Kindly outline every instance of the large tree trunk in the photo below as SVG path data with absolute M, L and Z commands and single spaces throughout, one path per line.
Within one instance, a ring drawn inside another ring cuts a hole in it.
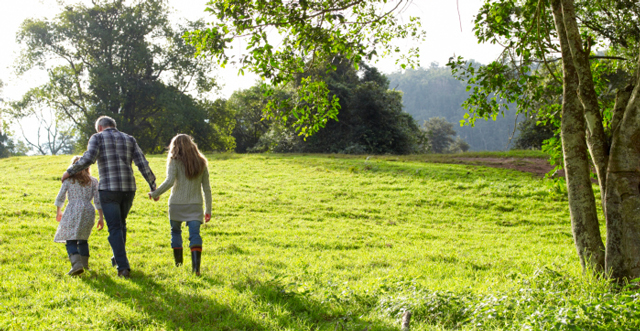
M 579 81 L 578 94 L 583 106 L 588 129 L 587 134 L 587 140 L 592 159 L 594 163 L 601 191 L 601 197 L 604 204 L 604 193 L 606 185 L 606 172 L 608 164 L 608 151 L 609 147 L 607 141 L 604 131 L 603 120 L 600 110 L 597 93 L 596 93 L 589 61 L 589 49 L 584 50 L 582 46 L 582 40 L 576 18 L 574 4 L 574 0 L 562 0 L 562 16 L 567 38 L 568 44 L 577 73 Z
M 575 245 L 583 268 L 599 272 L 603 270 L 604 262 L 604 247 L 600 233 L 594 194 L 590 179 L 590 172 L 585 131 L 585 119 L 584 110 L 577 94 L 579 82 L 566 35 L 562 13 L 561 0 L 551 0 L 556 27 L 559 35 L 563 60 L 563 90 L 561 134 L 566 175 L 572 229 Z
M 611 277 L 621 281 L 634 279 L 640 277 L 640 90 L 640 84 L 637 83 L 629 99 L 628 91 L 619 91 L 616 102 L 616 110 L 619 109 L 618 103 L 627 105 L 619 121 L 620 116 L 619 110 L 614 114 L 612 143 L 610 156 L 605 199 L 605 213 L 607 221 L 606 270 L 611 272 Z

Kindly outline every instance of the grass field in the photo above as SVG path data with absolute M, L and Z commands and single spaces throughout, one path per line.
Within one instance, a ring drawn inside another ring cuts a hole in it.
M 131 280 L 120 280 L 111 266 L 107 230 L 94 231 L 90 240 L 92 270 L 76 278 L 66 276 L 69 266 L 64 245 L 51 242 L 57 226 L 53 201 L 60 186 L 60 178 L 70 160 L 69 156 L 19 157 L 0 160 L 0 330 L 69 329 L 222 330 L 399 330 L 399 317 L 406 308 L 413 312 L 412 330 L 473 329 L 625 328 L 638 325 L 638 297 L 630 292 L 611 292 L 605 283 L 582 275 L 573 244 L 566 198 L 558 188 L 527 173 L 475 166 L 427 163 L 417 157 L 346 157 L 311 155 L 253 155 L 209 154 L 213 199 L 213 220 L 201 229 L 204 241 L 202 277 L 191 275 L 189 258 L 181 269 L 173 266 L 167 215 L 167 194 L 155 203 L 145 198 L 148 187 L 137 173 L 138 193 L 128 220 L 128 252 L 132 267 Z M 160 183 L 164 178 L 165 156 L 148 157 Z

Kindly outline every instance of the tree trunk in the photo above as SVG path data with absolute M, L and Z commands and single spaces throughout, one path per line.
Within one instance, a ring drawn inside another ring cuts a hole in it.
M 606 185 L 606 172 L 608 164 L 608 151 L 609 147 L 607 141 L 604 131 L 603 120 L 600 109 L 589 61 L 589 49 L 584 50 L 582 46 L 582 40 L 576 18 L 574 0 L 562 0 L 562 16 L 567 38 L 568 44 L 578 76 L 579 82 L 578 94 L 583 106 L 588 129 L 587 134 L 587 141 L 591 157 L 594 163 L 601 191 L 601 197 L 604 204 L 604 193 Z
M 605 201 L 605 213 L 607 222 L 606 270 L 611 273 L 611 277 L 619 281 L 630 280 L 640 277 L 640 90 L 640 84 L 636 84 L 618 125 L 614 119 L 611 153 L 610 154 Z M 625 90 L 618 94 L 617 103 L 626 101 Z
M 602 272 L 604 264 L 604 247 L 600 233 L 594 194 L 590 179 L 590 169 L 587 151 L 584 110 L 577 93 L 579 83 L 577 74 L 569 47 L 562 16 L 561 0 L 551 0 L 556 27 L 560 39 L 563 62 L 563 89 L 561 133 L 569 202 L 572 230 L 575 244 L 583 269 L 590 269 L 597 272 Z

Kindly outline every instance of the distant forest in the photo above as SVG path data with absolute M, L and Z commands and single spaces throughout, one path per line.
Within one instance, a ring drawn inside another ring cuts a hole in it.
M 412 115 L 421 126 L 425 120 L 436 117 L 443 117 L 448 121 L 453 123 L 458 136 L 464 139 L 470 146 L 472 151 L 495 151 L 506 150 L 512 147 L 516 134 L 508 146 L 509 138 L 513 133 L 516 117 L 515 104 L 509 111 L 505 111 L 504 117 L 498 116 L 497 120 L 477 120 L 474 128 L 466 124 L 463 128 L 459 124 L 466 112 L 461 106 L 470 93 L 466 91 L 466 84 L 452 77 L 451 70 L 447 67 L 440 67 L 434 63 L 428 68 L 420 68 L 416 70 L 407 70 L 403 73 L 397 72 L 387 75 L 390 81 L 389 88 L 404 92 L 402 99 L 404 111 Z M 523 121 L 524 117 L 520 116 L 517 121 Z

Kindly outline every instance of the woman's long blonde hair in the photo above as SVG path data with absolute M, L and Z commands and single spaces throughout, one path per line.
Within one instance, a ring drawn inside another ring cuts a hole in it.
M 168 160 L 175 159 L 181 161 L 185 168 L 185 174 L 188 179 L 192 179 L 200 175 L 207 166 L 207 160 L 200 152 L 192 137 L 186 134 L 177 134 L 172 140 L 169 147 Z
M 90 167 L 89 167 L 85 169 L 69 177 L 69 178 L 73 180 L 73 183 L 77 182 L 81 185 L 83 186 L 87 186 L 91 184 L 90 169 Z M 71 163 L 72 165 L 76 163 L 79 159 L 80 161 L 81 156 L 74 156 Z

